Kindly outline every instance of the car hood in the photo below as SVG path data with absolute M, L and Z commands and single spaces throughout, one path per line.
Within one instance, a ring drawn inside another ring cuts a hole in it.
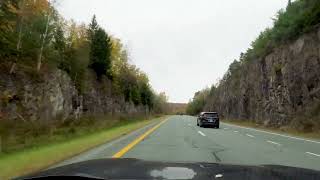
M 175 163 L 147 161 L 135 159 L 96 159 L 98 160 L 93 160 L 76 163 L 51 169 L 23 177 L 17 178 L 18 179 L 39 179 L 51 177 L 51 178 L 63 176 L 66 177 L 80 177 L 86 179 L 212 179 L 234 179 L 238 180 L 247 179 L 260 179 L 264 180 L 277 179 L 320 179 L 320 172 L 318 171 L 306 169 L 274 165 L 250 166 L 210 163 L 185 163 L 179 162 Z

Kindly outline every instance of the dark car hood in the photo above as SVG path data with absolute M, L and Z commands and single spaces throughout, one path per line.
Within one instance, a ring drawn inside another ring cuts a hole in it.
M 320 179 L 320 171 L 290 167 L 273 165 L 253 166 L 232 165 L 212 163 L 176 163 L 158 162 L 146 161 L 135 159 L 99 159 L 97 160 L 91 160 L 59 167 L 24 177 L 18 178 L 16 179 L 37 179 L 45 177 L 50 177 L 52 178 L 61 176 L 70 177 L 79 177 L 91 179 L 212 179 L 233 179 L 237 180 L 248 179 L 255 179 L 253 180 L 261 179 L 265 180 L 276 179 L 286 179 L 290 180 L 297 179 Z

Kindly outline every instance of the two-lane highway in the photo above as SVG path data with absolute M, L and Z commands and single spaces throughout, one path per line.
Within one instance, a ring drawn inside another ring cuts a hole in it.
M 196 125 L 196 118 L 189 116 L 171 116 L 166 121 L 154 123 L 148 126 L 114 141 L 100 146 L 73 158 L 61 163 L 57 166 L 91 159 L 104 158 L 136 158 L 146 160 L 150 160 L 172 162 L 212 162 L 238 164 L 253 165 L 271 164 L 292 166 L 320 170 L 320 142 L 318 141 L 305 139 L 248 128 L 241 127 L 222 123 L 220 129 L 206 128 L 201 128 Z

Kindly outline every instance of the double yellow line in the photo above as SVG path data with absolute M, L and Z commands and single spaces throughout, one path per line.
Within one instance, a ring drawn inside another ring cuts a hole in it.
M 143 134 L 137 138 L 125 147 L 118 152 L 111 157 L 113 158 L 119 158 L 121 157 L 131 149 L 144 139 L 154 131 L 167 121 L 169 119 L 165 119 L 167 120 L 164 120 L 152 128 L 147 131 Z

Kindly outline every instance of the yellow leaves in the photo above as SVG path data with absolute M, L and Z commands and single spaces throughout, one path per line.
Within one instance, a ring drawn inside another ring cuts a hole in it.
M 111 37 L 112 48 L 111 51 L 112 66 L 112 70 L 113 74 L 118 75 L 120 73 L 120 69 L 125 66 L 127 66 L 126 63 L 127 63 L 123 56 L 122 55 L 123 51 L 125 51 L 121 42 L 120 39 Z
M 10 22 L 5 23 L 7 24 L 1 24 L 0 26 L 0 30 L 3 30 L 13 32 L 14 30 L 14 28 L 16 24 L 14 21 L 10 21 Z
M 7 6 L 8 11 L 12 13 L 17 14 L 18 12 L 18 11 L 17 7 L 14 6 L 10 3 L 8 3 Z
M 69 42 L 74 48 L 78 48 L 84 46 L 86 46 L 87 42 L 86 35 L 87 30 L 86 26 L 82 24 L 83 25 L 78 25 L 73 21 L 71 21 L 67 23 L 68 37 Z
M 39 16 L 37 15 L 47 14 L 50 10 L 51 7 L 48 1 L 46 0 L 21 0 L 19 4 L 19 9 L 15 8 L 15 11 L 19 16 L 24 18 L 27 19 L 33 16 Z
M 121 58 L 122 45 L 120 39 L 115 38 L 111 38 L 112 48 L 111 54 L 112 60 L 116 61 L 120 59 L 118 58 Z
M 14 6 L 11 1 L 6 1 L 3 5 L 0 10 L 0 22 L 1 20 L 0 29 L 1 31 L 5 32 L 5 34 L 11 31 L 14 31 L 16 23 L 16 19 L 15 16 L 17 13 L 17 7 Z
M 27 0 L 27 2 L 29 6 L 34 13 L 43 13 L 49 11 L 50 7 L 49 2 L 46 0 Z

